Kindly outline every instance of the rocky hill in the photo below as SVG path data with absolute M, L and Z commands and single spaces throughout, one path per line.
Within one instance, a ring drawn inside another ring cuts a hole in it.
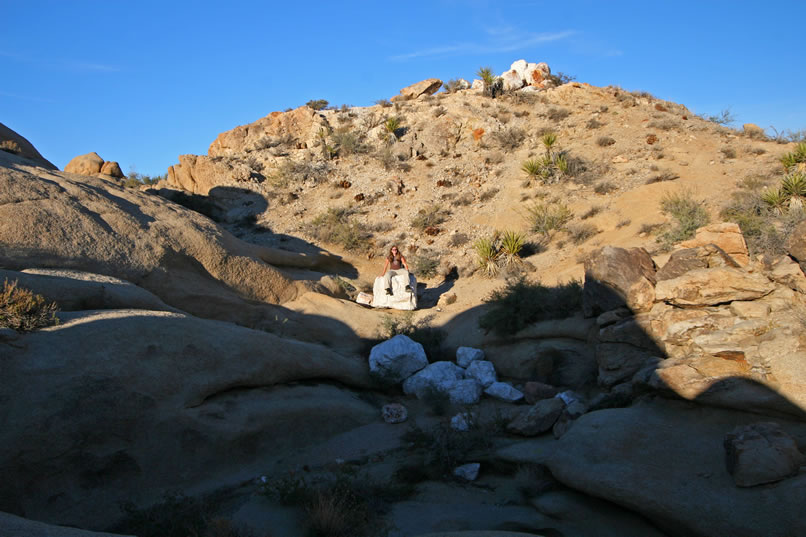
M 351 535 L 416 535 L 439 531 L 485 530 L 471 535 L 650 536 L 801 535 L 806 529 L 798 511 L 804 499 L 806 436 L 806 228 L 797 181 L 806 149 L 768 139 L 758 128 L 729 129 L 651 95 L 558 80 L 545 65 L 516 62 L 500 81 L 447 84 L 427 79 L 372 107 L 325 109 L 315 102 L 218 134 L 206 155 L 182 155 L 160 184 L 131 189 L 90 155 L 91 171 L 58 172 L 17 134 L 3 131 L 0 158 L 0 277 L 59 305 L 58 324 L 36 330 L 0 328 L 0 475 L 6 476 L 0 508 L 0 534 L 85 534 L 18 518 L 140 535 L 166 535 L 165 525 L 188 524 L 178 532 L 235 536 L 240 522 L 271 535 L 340 534 L 326 513 L 340 511 Z M 420 279 L 420 309 L 412 314 L 369 309 L 353 302 L 357 290 L 370 290 L 390 245 L 398 243 Z M 519 236 L 525 245 L 504 263 L 506 237 Z M 483 258 L 485 238 L 499 257 Z

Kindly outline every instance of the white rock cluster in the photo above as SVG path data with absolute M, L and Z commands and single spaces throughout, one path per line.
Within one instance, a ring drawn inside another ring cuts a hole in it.
M 548 65 L 544 62 L 538 63 L 528 62 L 523 59 L 513 62 L 508 70 L 499 75 L 502 82 L 504 91 L 511 91 L 525 89 L 536 90 L 554 87 L 554 82 L 550 79 L 551 71 Z M 483 81 L 477 79 L 473 81 L 471 89 L 481 91 L 484 87 Z
M 523 399 L 524 394 L 507 383 L 499 382 L 492 362 L 485 361 L 483 350 L 467 347 L 459 347 L 456 354 L 456 364 L 448 361 L 440 361 L 429 364 L 422 346 L 404 335 L 398 335 L 372 348 L 369 360 L 370 372 L 391 381 L 402 383 L 404 393 L 422 398 L 434 392 L 447 394 L 453 404 L 477 404 L 484 393 L 494 398 L 509 402 L 515 402 Z

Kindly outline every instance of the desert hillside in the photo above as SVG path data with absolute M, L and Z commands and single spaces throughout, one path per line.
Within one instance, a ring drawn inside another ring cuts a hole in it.
M 425 79 L 370 107 L 333 106 L 315 100 L 212 136 L 208 155 L 181 155 L 163 178 L 123 177 L 117 163 L 88 152 L 58 171 L 23 137 L 0 125 L 0 416 L 1 534 L 184 536 L 455 536 L 788 536 L 806 533 L 802 516 L 806 469 L 806 143 L 769 137 L 753 124 L 737 130 L 646 93 L 591 85 L 552 75 L 549 66 L 520 61 L 500 76 L 471 82 Z M 417 279 L 415 311 L 373 308 L 364 303 L 392 245 L 398 245 Z

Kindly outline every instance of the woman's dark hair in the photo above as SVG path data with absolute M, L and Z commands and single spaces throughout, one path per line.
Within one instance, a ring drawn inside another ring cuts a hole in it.
M 402 254 L 399 249 L 397 245 L 394 245 L 390 247 L 389 253 L 387 257 L 388 260 L 391 261 L 395 259 L 399 259 L 398 260 L 402 258 Z M 392 249 L 397 249 L 397 256 L 396 256 L 392 253 Z

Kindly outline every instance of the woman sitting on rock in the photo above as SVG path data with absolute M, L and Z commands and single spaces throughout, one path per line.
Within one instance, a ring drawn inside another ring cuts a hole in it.
M 387 295 L 393 295 L 391 281 L 392 277 L 401 274 L 405 277 L 406 282 L 410 281 L 409 268 L 405 258 L 400 252 L 396 245 L 391 247 L 389 255 L 387 256 L 385 265 L 383 271 L 380 276 L 384 278 L 384 285 Z M 407 284 L 405 288 L 406 291 L 412 291 L 411 286 Z

